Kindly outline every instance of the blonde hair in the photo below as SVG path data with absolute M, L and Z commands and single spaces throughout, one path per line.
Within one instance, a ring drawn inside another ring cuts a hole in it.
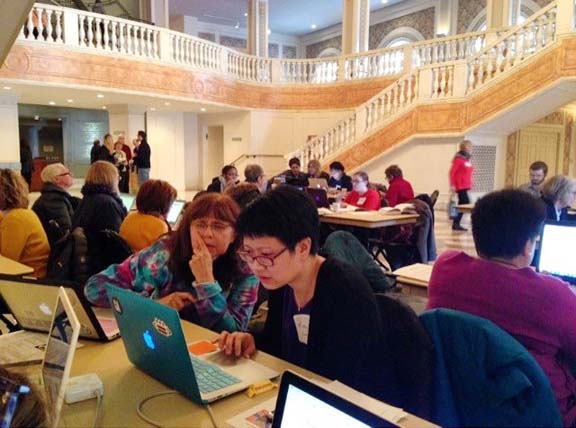
M 572 189 L 576 184 L 576 180 L 566 176 L 562 175 L 556 175 L 547 180 L 544 184 L 542 190 L 542 196 L 546 199 L 553 203 L 554 203 L 562 199 L 569 193 L 573 191 Z
M 9 169 L 0 169 L 0 210 L 19 208 L 28 208 L 29 203 L 28 198 L 29 189 L 27 184 L 22 176 L 16 172 Z
M 100 185 L 106 187 L 115 193 L 119 193 L 118 183 L 119 185 L 119 174 L 116 166 L 109 162 L 105 161 L 95 161 L 89 168 L 86 174 L 85 180 L 85 184 Z
M 471 141 L 469 140 L 464 140 L 460 142 L 459 146 L 459 150 L 464 150 L 464 148 L 468 145 L 472 146 L 473 145 Z
M 55 164 L 50 164 L 45 167 L 44 168 L 41 173 L 41 179 L 43 183 L 48 183 L 53 182 L 54 179 L 61 174 L 65 173 L 68 169 L 61 163 L 53 163 Z
M 321 164 L 318 160 L 314 159 L 313 159 L 309 161 L 307 166 L 308 170 L 312 167 L 316 169 L 316 173 L 319 174 L 322 172 Z

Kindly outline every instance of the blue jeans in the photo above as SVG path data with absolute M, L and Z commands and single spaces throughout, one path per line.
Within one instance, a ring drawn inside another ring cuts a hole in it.
M 139 168 L 137 173 L 138 177 L 138 185 L 141 186 L 145 181 L 149 180 L 150 174 L 150 168 Z

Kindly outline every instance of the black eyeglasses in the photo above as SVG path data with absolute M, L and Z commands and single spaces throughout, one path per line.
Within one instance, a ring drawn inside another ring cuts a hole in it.
M 237 253 L 240 259 L 249 264 L 254 264 L 252 263 L 256 262 L 264 267 L 272 267 L 275 263 L 275 259 L 284 253 L 288 249 L 289 248 L 285 247 L 275 255 L 271 256 L 263 256 L 265 255 L 255 256 L 255 257 L 251 255 L 246 251 L 239 250 Z

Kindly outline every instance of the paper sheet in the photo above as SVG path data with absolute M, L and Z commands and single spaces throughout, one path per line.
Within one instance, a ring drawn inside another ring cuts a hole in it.
M 231 418 L 226 421 L 228 425 L 234 428 L 267 428 L 266 421 L 266 415 L 274 411 L 277 397 L 273 397 Z
M 416 280 L 427 284 L 430 280 L 431 275 L 433 267 L 432 265 L 419 263 L 411 265 L 400 268 L 392 273 L 400 277 Z
M 26 331 L 18 331 L 0 336 L 0 365 L 5 366 L 9 366 L 29 364 L 38 364 L 42 362 L 44 356 L 44 352 L 48 337 L 48 333 L 37 333 Z

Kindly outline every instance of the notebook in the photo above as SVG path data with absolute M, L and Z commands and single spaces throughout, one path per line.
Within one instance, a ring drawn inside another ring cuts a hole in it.
M 537 267 L 539 272 L 544 272 L 558 277 L 572 284 L 576 284 L 576 264 L 574 261 L 574 255 L 576 248 L 576 223 L 572 222 L 560 223 L 546 223 L 544 226 L 540 244 L 539 260 L 537 262 Z
M 0 294 L 14 318 L 23 329 L 42 332 L 48 332 L 52 321 L 53 303 L 56 299 L 60 287 L 64 288 L 81 324 L 80 336 L 88 339 L 108 341 L 119 337 L 119 329 L 111 310 L 103 308 L 94 308 L 86 299 L 83 293 L 74 283 L 58 282 L 43 279 L 21 278 L 10 276 L 0 275 Z
M 189 352 L 181 326 L 181 322 L 177 311 L 134 292 L 107 285 L 106 290 L 119 325 L 122 337 L 129 360 L 138 368 L 169 387 L 176 390 L 198 404 L 205 404 L 245 389 L 253 384 L 278 376 L 277 372 L 249 359 L 229 357 L 218 351 L 197 356 Z

